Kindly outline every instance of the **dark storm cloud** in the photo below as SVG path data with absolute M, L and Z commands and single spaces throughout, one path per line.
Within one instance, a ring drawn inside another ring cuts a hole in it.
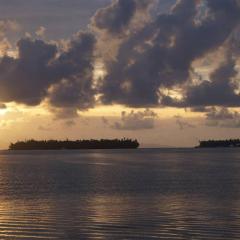
M 99 28 L 102 29 L 106 29 L 111 32 L 113 33 L 117 32 L 118 33 L 128 24 L 136 10 L 136 4 L 135 0 L 115 0 L 111 5 L 106 8 L 99 10 L 96 14 L 94 20 L 94 25 Z
M 237 71 L 235 69 L 235 62 L 233 59 L 229 59 L 229 60 L 217 69 L 210 77 L 211 81 L 203 81 L 200 85 L 193 87 L 189 88 L 187 93 L 186 100 L 186 105 L 195 106 L 240 106 L 240 95 L 236 94 L 234 90 L 238 87 L 231 80 L 237 75 Z
M 19 57 L 16 59 L 9 57 L 3 57 L 0 63 L 0 97 L 1 101 L 5 102 L 9 102 L 13 101 L 30 105 L 36 105 L 40 103 L 42 99 L 46 96 L 47 87 L 54 81 L 54 74 L 56 74 L 51 71 L 51 67 L 49 65 L 50 60 L 54 59 L 57 52 L 56 46 L 46 43 L 40 40 L 33 41 L 29 39 L 22 39 L 17 44 L 19 53 Z
M 125 30 L 126 30 L 127 25 L 129 24 L 133 17 L 136 12 L 140 10 L 148 7 L 152 2 L 152 0 L 114 0 L 111 5 L 105 8 L 98 10 L 93 19 L 93 25 L 97 28 L 105 30 L 113 34 L 118 34 Z
M 235 59 L 231 56 L 227 56 L 225 62 L 216 69 L 210 76 L 210 81 L 206 80 L 202 81 L 199 85 L 187 87 L 186 91 L 186 95 L 182 101 L 177 100 L 166 96 L 162 98 L 162 104 L 175 107 L 192 107 L 192 111 L 202 112 L 206 112 L 210 109 L 205 106 L 221 106 L 236 107 L 240 106 L 240 95 L 235 91 L 238 89 L 238 85 L 237 81 L 233 81 L 237 76 L 236 63 Z
M 36 40 L 28 38 L 20 40 L 17 45 L 19 56 L 15 58 L 6 56 L 0 59 L 0 102 L 14 102 L 30 105 L 36 105 L 47 99 L 49 103 L 59 117 L 64 118 L 77 116 L 77 111 L 94 107 L 97 94 L 104 105 L 118 103 L 135 107 L 144 107 L 165 105 L 196 108 L 216 105 L 221 106 L 240 106 L 240 98 L 236 91 L 237 85 L 232 79 L 237 77 L 236 62 L 238 44 L 231 45 L 227 42 L 235 35 L 235 43 L 239 40 L 236 30 L 240 23 L 240 5 L 238 0 L 204 0 L 200 1 L 186 0 L 172 1 L 136 0 L 116 0 L 106 7 L 108 0 L 80 1 L 71 0 L 77 10 L 81 10 L 80 5 L 93 9 L 97 6 L 105 7 L 98 10 L 92 20 L 93 28 L 91 33 L 82 32 L 77 34 L 69 41 L 66 49 L 60 49 L 58 44 L 41 40 Z M 199 81 L 198 85 L 193 86 L 191 81 L 192 63 L 210 53 L 217 51 L 219 47 L 227 48 L 228 55 L 224 64 L 212 73 L 209 81 Z M 122 114 L 122 120 L 115 124 L 116 129 L 134 129 L 134 121 L 136 129 L 152 127 L 153 119 L 134 112 L 130 114 Z M 102 58 L 106 66 L 107 75 L 101 82 L 96 83 L 93 79 L 94 66 L 96 59 Z M 106 48 L 114 42 L 117 54 L 110 60 L 98 55 L 101 49 L 96 49 L 96 47 Z M 183 101 L 173 99 L 169 96 L 164 95 L 164 89 L 171 90 L 176 87 L 181 88 L 184 94 Z M 49 0 L 43 0 L 48 2 L 50 9 L 57 3 L 61 5 L 61 14 L 68 12 L 71 4 L 62 0 L 50 2 Z M 108 41 L 96 45 L 96 38 L 102 34 L 108 36 Z M 44 29 L 44 24 L 39 24 L 37 33 L 41 36 L 50 29 Z M 15 0 L 11 0 L 7 2 L 2 2 L 4 7 L 16 3 L 21 9 L 21 4 Z M 35 2 L 35 6 L 39 6 L 43 19 L 42 9 L 44 4 Z M 34 2 L 28 0 L 22 4 L 27 7 L 27 1 L 30 5 Z M 161 3 L 165 3 L 165 11 L 161 10 Z M 154 10 L 149 7 L 156 3 Z
M 103 95 L 102 99 L 104 103 L 119 103 L 132 106 L 155 106 L 159 105 L 161 94 L 159 90 L 162 87 L 172 88 L 176 85 L 184 84 L 190 77 L 191 66 L 193 61 L 216 49 L 224 43 L 230 36 L 240 22 L 240 9 L 236 0 L 216 0 L 202 1 L 202 6 L 197 5 L 197 1 L 187 0 L 182 0 L 175 6 L 169 14 L 160 14 L 155 20 L 148 23 L 140 30 L 132 33 L 130 37 L 122 43 L 115 61 L 107 64 L 108 74 L 104 80 L 103 85 L 101 90 Z M 164 98 L 163 104 L 169 103 Z
M 67 107 L 65 106 L 74 107 L 85 108 L 85 103 L 86 101 L 88 106 L 92 96 L 91 86 L 92 58 L 95 40 L 93 35 L 86 33 L 79 33 L 71 42 L 69 48 L 63 52 L 59 52 L 56 45 L 47 43 L 41 40 L 23 39 L 19 41 L 17 45 L 18 47 L 19 57 L 15 59 L 7 56 L 3 57 L 0 63 L 0 100 L 4 102 L 9 102 L 14 101 L 18 103 L 23 103 L 27 105 L 37 105 L 48 96 L 49 87 L 52 86 L 50 93 L 50 101 L 53 106 Z
M 95 39 L 93 35 L 85 33 L 80 33 L 71 43 L 69 49 L 65 52 L 60 55 L 55 64 L 56 72 L 59 71 L 60 77 L 57 77 L 61 80 L 50 89 L 50 94 L 49 98 L 52 105 L 58 107 L 74 107 L 82 109 L 86 109 L 94 105 L 94 98 L 95 92 L 93 88 L 93 69 L 94 55 Z

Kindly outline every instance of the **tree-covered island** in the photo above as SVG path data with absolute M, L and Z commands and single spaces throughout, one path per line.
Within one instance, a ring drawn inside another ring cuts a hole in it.
M 138 148 L 140 144 L 137 140 L 127 139 L 123 138 L 125 139 L 116 139 L 108 140 L 110 139 L 93 140 L 95 139 L 87 140 L 75 140 L 77 141 L 65 140 L 61 141 L 59 140 L 44 140 L 40 141 L 34 140 L 19 141 L 15 143 L 11 143 L 9 147 L 9 150 L 61 150 L 65 149 L 67 150 L 88 149 L 133 149 Z
M 231 139 L 227 140 L 215 140 L 201 141 L 199 142 L 199 146 L 196 147 L 199 148 L 223 148 L 240 147 L 240 139 Z

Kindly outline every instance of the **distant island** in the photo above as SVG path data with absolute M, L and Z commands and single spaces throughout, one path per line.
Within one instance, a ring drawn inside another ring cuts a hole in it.
M 231 139 L 227 140 L 215 140 L 201 141 L 199 142 L 199 146 L 195 147 L 198 148 L 233 148 L 240 147 L 240 139 Z
M 74 141 L 66 140 L 62 141 L 56 140 L 44 140 L 40 141 L 34 140 L 19 141 L 15 143 L 11 143 L 9 147 L 9 150 L 62 150 L 66 149 L 67 150 L 88 149 L 134 149 L 138 148 L 140 144 L 137 140 L 127 139 L 123 138 L 125 139 L 116 139 L 108 140 L 110 139 L 93 140 L 95 139 L 87 140 L 78 140 Z

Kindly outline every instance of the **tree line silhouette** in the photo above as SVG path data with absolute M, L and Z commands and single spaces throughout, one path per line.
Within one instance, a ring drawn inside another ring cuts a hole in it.
M 34 140 L 17 141 L 16 143 L 11 143 L 9 147 L 9 150 L 56 150 L 67 149 L 71 150 L 78 149 L 127 149 L 138 148 L 140 144 L 137 140 L 135 140 L 123 138 L 124 139 L 111 139 L 113 140 L 108 139 L 94 140 L 96 139 L 84 140 L 80 140 L 72 141 L 67 139 L 62 141 L 58 140 L 44 140 L 40 141 Z
M 240 139 L 231 139 L 227 140 L 212 140 L 204 141 L 200 141 L 199 144 L 198 148 L 210 148 L 225 147 L 223 148 L 230 147 L 240 147 Z

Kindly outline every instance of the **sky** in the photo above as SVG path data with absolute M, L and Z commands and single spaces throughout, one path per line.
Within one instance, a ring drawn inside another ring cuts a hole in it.
M 191 147 L 197 145 L 199 140 L 212 139 L 239 138 L 240 134 L 240 0 L 39 0 L 0 0 L 0 149 L 6 149 L 10 142 L 28 139 L 58 139 L 121 138 L 125 137 L 138 139 L 142 147 Z

